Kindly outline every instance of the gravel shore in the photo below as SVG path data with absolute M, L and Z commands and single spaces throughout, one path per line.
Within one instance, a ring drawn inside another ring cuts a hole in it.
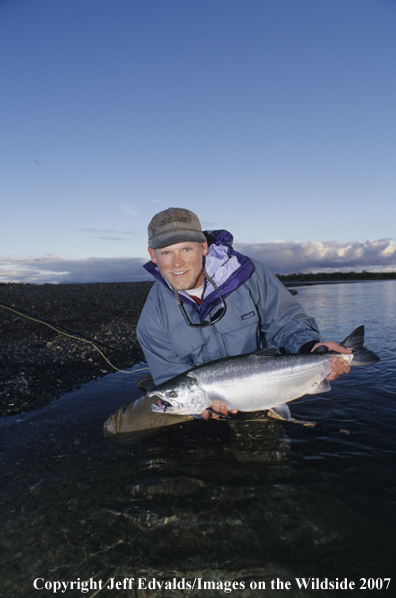
M 60 285 L 0 284 L 0 416 L 12 415 L 42 407 L 50 401 L 88 381 L 98 378 L 115 371 L 91 344 L 59 333 L 45 325 L 17 314 L 16 311 L 24 312 L 31 317 L 44 320 L 56 328 L 64 330 L 70 335 L 87 337 L 99 348 L 110 362 L 119 369 L 131 367 L 135 362 L 144 358 L 136 337 L 136 323 L 153 282 L 131 282 L 125 283 L 66 284 Z

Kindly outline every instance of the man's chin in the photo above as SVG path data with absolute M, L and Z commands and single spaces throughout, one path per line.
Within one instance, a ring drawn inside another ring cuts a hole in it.
M 192 285 L 185 283 L 184 285 L 181 281 L 180 283 L 170 283 L 173 289 L 173 290 L 182 291 L 190 290 L 191 286 Z
M 188 290 L 192 288 L 191 281 L 187 280 L 175 280 L 173 276 L 172 278 L 167 279 L 174 291 L 175 290 L 180 291 L 184 290 Z

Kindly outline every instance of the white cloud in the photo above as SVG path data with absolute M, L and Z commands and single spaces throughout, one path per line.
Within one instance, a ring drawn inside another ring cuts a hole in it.
M 102 233 L 113 234 L 132 235 L 136 234 L 136 233 L 129 231 L 118 231 L 110 229 L 103 229 L 87 228 L 84 228 L 79 230 L 83 232 L 96 233 Z
M 150 275 L 142 267 L 147 260 L 142 258 L 89 258 L 78 260 L 67 260 L 54 256 L 49 256 L 41 258 L 12 258 L 0 259 L 0 282 L 17 282 L 41 284 L 46 283 L 60 283 L 71 282 L 75 283 L 140 281 L 150 279 Z
M 266 264 L 272 271 L 282 274 L 299 272 L 354 271 L 396 271 L 396 248 L 393 239 L 381 239 L 379 240 L 369 240 L 363 243 L 357 242 L 344 243 L 315 241 L 307 242 L 284 241 L 258 244 L 236 244 L 235 249 Z M 0 282 L 49 283 L 76 282 L 120 282 L 150 280 L 150 276 L 142 266 L 147 260 L 143 258 L 89 258 L 78 260 L 67 260 L 54 255 L 48 255 L 43 257 L 35 257 L 29 256 L 0 258 Z
M 135 216 L 133 215 L 137 215 L 138 212 L 128 205 L 118 204 L 118 207 L 122 210 L 128 215 Z
M 317 241 L 303 242 L 285 241 L 273 243 L 251 244 L 243 243 L 235 244 L 235 248 L 239 251 L 266 264 L 274 272 L 282 274 L 298 272 L 343 271 L 360 271 L 364 270 L 387 271 L 396 270 L 396 248 L 392 239 L 382 239 L 380 240 L 368 240 L 364 243 L 356 242 L 341 243 L 335 242 L 323 242 Z

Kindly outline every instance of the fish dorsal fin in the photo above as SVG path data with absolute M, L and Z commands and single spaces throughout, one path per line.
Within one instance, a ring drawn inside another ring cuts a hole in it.
M 279 349 L 275 347 L 276 348 L 266 348 L 256 351 L 253 354 L 252 352 L 252 356 L 260 355 L 261 356 L 268 356 L 281 355 L 281 353 Z

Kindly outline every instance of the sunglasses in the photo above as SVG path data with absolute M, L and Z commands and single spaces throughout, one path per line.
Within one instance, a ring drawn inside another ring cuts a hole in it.
M 204 270 L 204 274 L 205 278 L 209 280 L 217 293 L 220 299 L 221 305 L 220 309 L 216 312 L 210 320 L 195 324 L 191 322 L 185 309 L 183 304 L 180 299 L 178 291 L 174 289 L 175 298 L 180 309 L 184 319 L 187 325 L 194 328 L 204 328 L 212 325 L 216 323 L 223 318 L 226 312 L 227 308 L 226 304 L 220 293 L 218 288 L 216 284 L 212 278 L 207 274 L 206 270 Z

